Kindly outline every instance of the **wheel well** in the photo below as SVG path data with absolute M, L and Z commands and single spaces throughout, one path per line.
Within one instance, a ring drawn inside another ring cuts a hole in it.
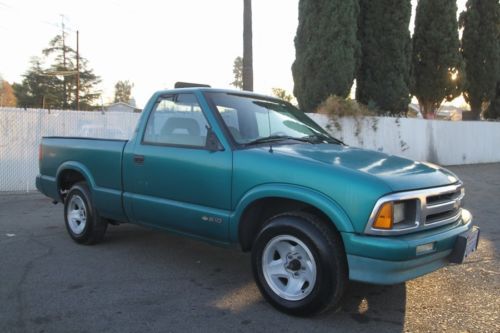
M 338 232 L 329 217 L 319 209 L 311 205 L 301 201 L 291 199 L 275 197 L 270 197 L 257 200 L 249 205 L 245 210 L 240 220 L 239 227 L 239 241 L 243 251 L 250 251 L 258 233 L 266 221 L 273 216 L 282 213 L 293 211 L 303 211 L 314 215 L 321 219 L 334 232 Z
M 74 170 L 69 169 L 61 172 L 58 179 L 58 189 L 61 199 L 64 201 L 66 194 L 73 185 L 77 183 L 82 181 L 86 181 L 85 177 L 79 172 Z

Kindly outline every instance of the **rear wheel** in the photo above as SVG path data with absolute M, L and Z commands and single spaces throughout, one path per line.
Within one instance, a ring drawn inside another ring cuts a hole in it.
M 347 268 L 344 249 L 339 235 L 331 230 L 320 220 L 315 216 L 301 212 L 278 215 L 270 219 L 257 237 L 252 250 L 252 265 L 255 279 L 262 294 L 272 305 L 281 311 L 294 315 L 310 315 L 338 305 L 343 294 L 347 279 Z
M 107 221 L 101 218 L 92 203 L 90 192 L 85 182 L 79 182 L 71 187 L 65 199 L 64 216 L 67 230 L 71 238 L 78 243 L 83 244 L 94 244 L 103 240 L 107 227 Z

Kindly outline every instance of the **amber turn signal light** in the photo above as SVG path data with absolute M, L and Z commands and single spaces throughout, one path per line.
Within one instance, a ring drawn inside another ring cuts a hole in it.
M 385 202 L 381 207 L 378 212 L 377 216 L 373 224 L 373 228 L 382 229 L 392 229 L 393 225 L 393 203 L 391 202 Z

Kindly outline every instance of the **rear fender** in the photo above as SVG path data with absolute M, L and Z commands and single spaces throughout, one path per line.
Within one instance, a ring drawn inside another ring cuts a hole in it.
M 57 188 L 59 189 L 61 185 L 61 176 L 64 171 L 72 170 L 78 172 L 84 177 L 87 184 L 91 193 L 95 186 L 95 182 L 92 176 L 90 170 L 86 166 L 81 163 L 74 161 L 67 161 L 62 163 L 57 170 L 56 174 L 57 184 Z
M 81 174 L 85 180 L 91 193 L 93 202 L 98 211 L 100 216 L 111 219 L 124 222 L 128 220 L 123 207 L 122 197 L 122 193 L 121 189 L 114 189 L 102 187 L 97 185 L 89 169 L 84 165 L 78 162 L 73 161 L 69 161 L 62 164 L 57 171 L 57 188 L 62 202 L 63 198 L 59 190 L 61 185 L 61 176 L 64 171 L 72 170 Z

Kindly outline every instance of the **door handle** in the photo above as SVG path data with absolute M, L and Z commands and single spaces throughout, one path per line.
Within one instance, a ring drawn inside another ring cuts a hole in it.
M 134 155 L 133 158 L 134 163 L 137 164 L 141 165 L 144 164 L 144 159 L 145 159 L 143 155 Z

